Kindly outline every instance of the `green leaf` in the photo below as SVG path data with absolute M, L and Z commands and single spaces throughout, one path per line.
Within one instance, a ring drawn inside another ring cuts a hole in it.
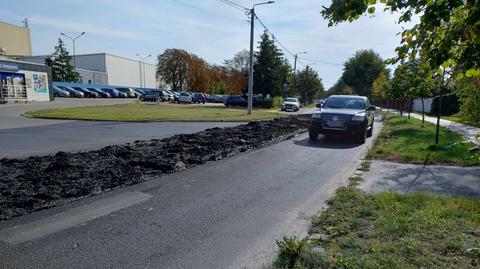
M 370 15 L 371 14 L 375 13 L 375 7 L 369 7 L 367 11 Z
M 464 74 L 461 72 L 456 75 L 456 80 L 460 80 L 464 78 Z
M 368 0 L 368 4 L 372 5 L 376 4 L 376 0 Z
M 478 69 L 470 69 L 466 71 L 465 76 L 469 78 L 471 78 L 480 76 L 480 70 Z

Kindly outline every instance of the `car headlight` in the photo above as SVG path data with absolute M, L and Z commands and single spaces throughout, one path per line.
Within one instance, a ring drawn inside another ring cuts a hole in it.
M 322 115 L 321 113 L 313 113 L 312 116 L 312 118 L 316 118 L 319 119 L 323 116 Z
M 352 121 L 364 121 L 365 117 L 365 113 L 363 112 L 361 113 L 359 113 L 355 115 L 352 117 Z

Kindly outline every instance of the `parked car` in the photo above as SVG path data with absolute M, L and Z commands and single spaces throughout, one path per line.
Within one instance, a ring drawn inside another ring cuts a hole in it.
M 204 95 L 201 93 L 195 93 L 193 94 L 192 95 L 192 102 L 195 103 L 201 103 L 205 104 L 206 100 Z
M 53 93 L 54 97 L 70 97 L 70 93 L 67 91 L 60 88 L 56 86 L 53 86 Z
M 177 102 L 178 102 L 178 96 L 181 94 L 179 92 L 173 91 L 172 92 L 174 95 L 174 100 L 172 101 Z
M 225 97 L 221 95 L 215 94 L 217 95 L 208 95 L 206 102 L 207 100 L 207 102 L 216 103 L 224 103 L 225 101 Z
M 231 96 L 227 97 L 224 103 L 225 106 L 242 106 L 246 107 L 248 105 L 248 101 L 245 97 L 241 96 Z
M 99 97 L 106 98 L 107 98 L 111 97 L 109 93 L 102 91 L 100 89 L 89 87 L 90 88 L 86 88 L 89 90 L 95 92 L 99 94 Z
M 101 88 L 100 90 L 108 93 L 112 96 L 110 97 L 117 98 L 127 98 L 127 95 L 124 93 L 122 93 L 115 89 L 111 88 Z
M 282 103 L 281 108 L 282 111 L 286 111 L 290 110 L 294 111 L 298 111 L 300 107 L 300 103 L 298 99 L 296 98 L 291 97 L 287 97 Z
M 142 89 L 140 89 L 136 88 L 138 89 L 133 89 L 136 93 L 139 98 L 140 96 L 145 94 L 146 92 Z
M 161 91 L 151 90 L 150 91 L 146 91 L 145 94 L 140 96 L 139 99 L 140 101 L 145 102 L 156 102 L 163 101 L 162 95 L 163 97 L 163 95 Z
M 137 95 L 133 89 L 129 88 L 117 87 L 118 88 L 114 88 L 118 91 L 122 93 L 125 93 L 127 96 L 127 98 L 136 98 L 137 96 Z
M 76 90 L 84 93 L 85 95 L 85 97 L 94 98 L 98 98 L 99 96 L 99 94 L 93 91 L 91 91 L 85 88 L 79 87 L 71 87 Z
M 72 97 L 81 98 L 85 97 L 85 94 L 82 92 L 76 90 L 70 87 L 66 86 L 58 86 L 59 88 L 69 92 L 70 96 Z
M 180 92 L 178 96 L 177 95 L 178 103 L 192 103 L 192 97 L 190 93 L 186 92 Z
M 374 117 L 375 106 L 371 105 L 368 98 L 364 96 L 340 95 L 332 95 L 326 99 L 321 110 L 315 111 L 312 115 L 309 131 L 309 136 L 310 140 L 316 140 L 319 133 L 324 135 L 341 134 L 352 136 L 360 143 L 365 143 L 367 136 L 371 136 L 373 131 Z
M 173 101 L 171 102 L 175 101 L 175 95 L 172 91 L 168 90 L 166 90 L 164 91 L 168 94 L 169 100 L 169 101 Z

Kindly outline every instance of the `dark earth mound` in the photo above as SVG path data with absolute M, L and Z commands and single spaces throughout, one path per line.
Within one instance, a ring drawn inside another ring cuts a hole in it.
M 59 205 L 79 198 L 104 192 L 122 186 L 135 184 L 155 177 L 192 167 L 231 156 L 241 152 L 259 148 L 281 140 L 287 139 L 305 130 L 308 126 L 309 116 L 304 115 L 276 119 L 269 121 L 253 122 L 235 127 L 225 128 L 212 128 L 193 134 L 176 135 L 162 140 L 155 139 L 148 141 L 136 141 L 132 144 L 108 146 L 98 150 L 93 151 L 73 153 L 59 152 L 54 155 L 31 157 L 24 159 L 9 159 L 5 158 L 0 160 L 0 220 L 6 220 L 46 208 Z

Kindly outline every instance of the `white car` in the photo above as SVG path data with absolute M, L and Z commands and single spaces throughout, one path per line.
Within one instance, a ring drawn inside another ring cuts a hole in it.
M 281 108 L 282 111 L 292 110 L 293 111 L 298 111 L 300 107 L 300 103 L 298 99 L 296 98 L 291 97 L 287 97 L 283 102 Z
M 182 92 L 178 95 L 177 99 L 178 97 L 178 103 L 192 103 L 192 98 L 190 94 L 186 92 Z

